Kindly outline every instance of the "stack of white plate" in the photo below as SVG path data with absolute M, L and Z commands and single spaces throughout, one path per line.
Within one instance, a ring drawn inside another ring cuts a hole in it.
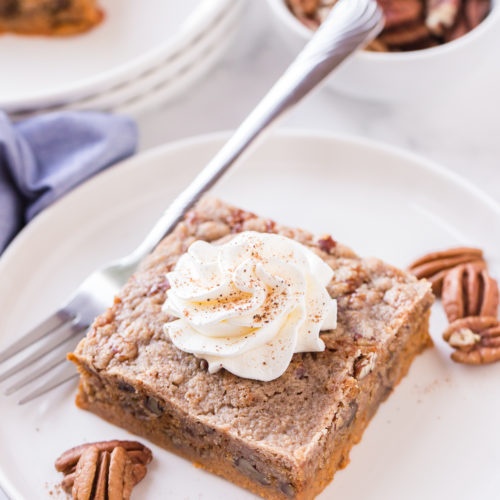
M 0 108 L 14 117 L 24 117 L 47 111 L 69 109 L 115 111 L 136 115 L 183 92 L 209 70 L 228 47 L 237 28 L 243 0 L 101 0 L 106 16 L 101 25 L 83 35 L 61 38 L 8 35 L 0 35 L 0 65 L 2 76 L 0 80 Z

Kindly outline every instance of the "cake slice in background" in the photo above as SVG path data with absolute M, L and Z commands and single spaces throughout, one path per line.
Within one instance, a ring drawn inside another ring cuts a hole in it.
M 51 35 L 62 36 L 71 35 L 87 31 L 98 24 L 103 19 L 103 14 L 96 0 L 0 0 L 0 33 L 7 32 L 29 35 Z

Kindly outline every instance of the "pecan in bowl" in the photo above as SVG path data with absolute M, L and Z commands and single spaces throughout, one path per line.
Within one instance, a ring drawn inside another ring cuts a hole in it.
M 476 28 L 488 15 L 492 7 L 491 0 L 377 0 L 384 12 L 385 24 L 383 31 L 375 41 L 368 46 L 368 50 L 390 52 L 410 51 L 434 47 L 455 40 Z M 286 4 L 292 13 L 306 26 L 311 29 L 316 29 L 324 20 L 338 0 L 286 0 Z
M 500 0 L 377 0 L 385 13 L 385 26 L 379 36 L 364 50 L 358 50 L 326 79 L 326 85 L 339 94 L 360 99 L 384 103 L 421 102 L 424 106 L 462 84 L 464 71 L 470 75 L 474 70 L 495 60 L 495 50 L 500 23 Z M 338 0 L 267 0 L 274 22 L 275 30 L 294 54 L 300 51 L 329 14 L 335 16 Z

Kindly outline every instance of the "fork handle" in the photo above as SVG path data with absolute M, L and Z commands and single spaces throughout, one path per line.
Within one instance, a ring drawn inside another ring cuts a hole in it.
M 297 103 L 314 88 L 349 55 L 375 37 L 383 27 L 383 16 L 375 0 L 340 0 L 318 30 L 281 77 L 243 122 L 220 150 L 187 187 L 175 199 L 163 214 L 137 249 L 125 259 L 126 263 L 133 267 L 158 244 L 161 239 L 172 231 L 185 214 L 222 176 L 248 148 L 262 132 L 287 110 Z

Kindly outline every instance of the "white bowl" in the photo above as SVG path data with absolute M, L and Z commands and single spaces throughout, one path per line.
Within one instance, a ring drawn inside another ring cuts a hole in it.
M 436 47 L 408 52 L 381 52 L 359 51 L 342 64 L 328 79 L 327 85 L 339 92 L 359 98 L 382 101 L 402 101 L 435 97 L 458 84 L 486 59 L 495 57 L 494 49 L 500 46 L 500 0 L 492 0 L 492 10 L 484 21 L 477 27 L 457 40 Z M 276 21 L 277 29 L 295 54 L 311 37 L 313 32 L 301 23 L 290 11 L 285 4 L 285 0 L 267 0 Z

